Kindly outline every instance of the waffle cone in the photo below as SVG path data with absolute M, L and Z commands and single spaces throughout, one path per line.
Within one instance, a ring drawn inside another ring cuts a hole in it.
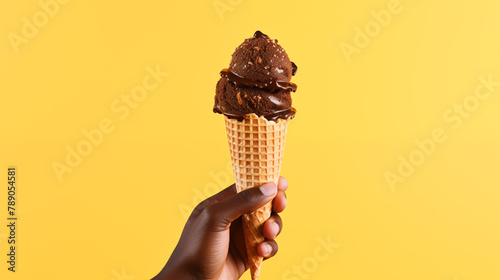
M 280 119 L 276 122 L 267 120 L 254 114 L 247 114 L 242 122 L 235 119 L 231 119 L 225 116 L 226 131 L 229 144 L 235 181 L 238 192 L 254 187 L 258 187 L 266 183 L 271 182 L 278 183 L 286 137 L 287 128 L 289 120 L 284 120 Z M 256 280 L 259 276 L 263 257 L 259 256 L 257 252 L 257 245 L 265 240 L 263 233 L 263 224 L 270 217 L 272 208 L 272 201 L 264 206 L 253 212 L 243 215 L 242 220 L 248 259 L 252 280 Z

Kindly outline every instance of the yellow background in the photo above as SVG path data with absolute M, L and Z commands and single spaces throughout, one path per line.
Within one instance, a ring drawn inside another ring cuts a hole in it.
M 298 114 L 289 127 L 282 173 L 290 182 L 287 210 L 283 213 L 284 231 L 278 239 L 280 250 L 277 256 L 264 264 L 261 279 L 338 279 L 425 280 L 500 279 L 500 131 L 500 87 L 478 106 L 456 130 L 442 115 L 474 94 L 480 76 L 500 81 L 500 2 L 492 0 L 464 1 L 401 0 L 401 11 L 348 61 L 340 48 L 341 42 L 354 45 L 357 27 L 363 29 L 373 21 L 372 11 L 386 10 L 390 1 L 278 1 L 220 0 L 232 8 L 219 16 L 212 1 L 73 1 L 59 5 L 59 11 L 16 51 L 9 39 L 11 32 L 21 35 L 24 16 L 31 21 L 34 14 L 42 10 L 37 1 L 4 1 L 0 1 L 0 170 L 2 185 L 0 199 L 0 279 L 149 279 L 162 268 L 179 237 L 189 211 L 195 204 L 233 180 L 228 170 L 229 156 L 222 116 L 212 113 L 214 91 L 220 69 L 227 67 L 234 48 L 258 29 L 279 40 L 299 69 L 293 80 L 299 87 L 293 98 Z M 18 273 L 7 272 L 6 183 L 6 168 L 12 164 L 18 167 Z M 430 137 L 433 129 L 442 128 L 447 137 L 414 173 L 391 189 L 383 174 L 397 171 L 400 155 L 406 158 L 418 148 L 413 141 Z M 66 149 L 86 140 L 81 131 L 96 129 L 108 117 L 115 127 L 60 183 L 52 167 L 53 162 L 65 163 Z M 148 73 L 146 68 L 158 66 L 170 75 L 122 120 L 110 105 L 123 94 L 129 95 Z M 340 245 L 322 261 L 314 254 L 322 238 Z M 302 277 L 291 272 L 294 266 L 303 269 Z

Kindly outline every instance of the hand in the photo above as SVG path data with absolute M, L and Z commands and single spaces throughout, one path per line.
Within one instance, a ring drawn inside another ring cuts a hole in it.
M 241 215 L 254 211 L 273 199 L 273 214 L 264 224 L 263 233 L 267 240 L 258 245 L 257 252 L 266 259 L 275 255 L 279 249 L 275 239 L 282 229 L 282 221 L 278 214 L 286 208 L 286 200 L 285 191 L 288 186 L 288 181 L 280 176 L 278 187 L 273 183 L 268 183 L 258 188 L 252 188 L 238 193 L 234 184 L 202 202 L 194 209 L 187 222 L 180 239 L 168 262 L 163 269 L 153 280 L 179 279 L 184 280 L 233 280 L 238 279 L 248 268 L 248 263 L 245 246 L 245 241 L 242 226 Z

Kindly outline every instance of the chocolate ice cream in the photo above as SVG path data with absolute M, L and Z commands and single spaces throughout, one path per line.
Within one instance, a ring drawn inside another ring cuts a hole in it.
M 275 121 L 279 118 L 284 119 L 293 118 L 296 112 L 292 105 L 291 93 L 296 91 L 297 86 L 290 82 L 291 78 L 297 71 L 296 65 L 290 61 L 286 52 L 277 42 L 258 30 L 252 38 L 246 39 L 233 53 L 229 68 L 221 70 L 221 79 L 217 82 L 214 112 L 224 114 L 230 118 L 243 119 L 246 114 L 254 113 L 259 116 L 263 116 L 269 120 Z

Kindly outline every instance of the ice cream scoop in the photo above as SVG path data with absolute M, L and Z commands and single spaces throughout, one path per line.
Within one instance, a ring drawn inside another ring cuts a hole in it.
M 275 121 L 279 118 L 284 119 L 293 118 L 296 112 L 292 105 L 291 92 L 296 92 L 297 86 L 291 80 L 292 76 L 296 73 L 297 67 L 289 58 L 284 49 L 279 45 L 277 40 L 272 39 L 258 30 L 252 38 L 247 38 L 234 52 L 228 69 L 221 70 L 221 79 L 217 82 L 214 112 L 224 114 L 230 118 L 243 119 L 245 115 L 254 113 L 258 116 L 263 116 L 268 120 Z

